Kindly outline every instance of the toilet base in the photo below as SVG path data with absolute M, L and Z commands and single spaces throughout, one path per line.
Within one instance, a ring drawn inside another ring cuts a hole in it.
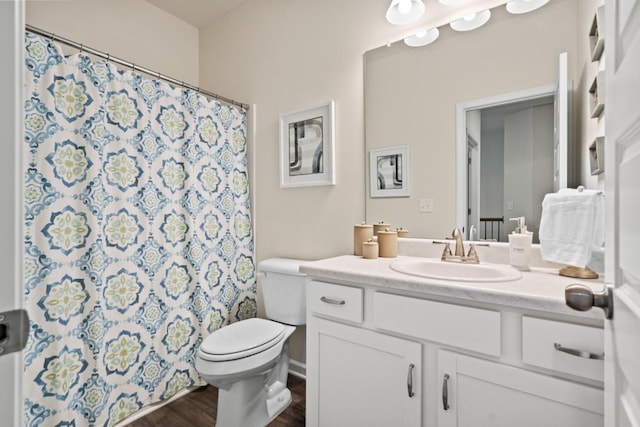
M 265 377 L 261 375 L 234 383 L 229 390 L 218 389 L 218 405 L 216 427 L 262 427 L 267 425 L 288 407 L 292 401 L 291 391 L 279 382 L 276 383 L 277 390 L 265 386 Z
M 270 417 L 269 422 L 273 420 L 289 406 L 292 401 L 292 394 L 288 388 L 283 388 L 276 396 L 267 399 L 267 410 Z

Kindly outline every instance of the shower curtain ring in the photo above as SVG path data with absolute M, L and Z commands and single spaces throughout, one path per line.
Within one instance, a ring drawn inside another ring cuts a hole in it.
M 133 62 L 132 64 L 132 72 L 135 73 L 136 67 L 136 66 Z
M 79 54 L 82 54 L 83 52 L 84 47 L 83 44 L 80 44 Z

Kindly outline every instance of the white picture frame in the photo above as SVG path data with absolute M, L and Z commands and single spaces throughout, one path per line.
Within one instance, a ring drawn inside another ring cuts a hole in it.
M 280 188 L 335 185 L 335 132 L 334 128 L 335 118 L 335 105 L 333 100 L 318 106 L 280 115 Z
M 369 150 L 369 178 L 370 198 L 391 197 L 410 197 L 410 149 L 408 145 L 388 148 L 375 149 Z

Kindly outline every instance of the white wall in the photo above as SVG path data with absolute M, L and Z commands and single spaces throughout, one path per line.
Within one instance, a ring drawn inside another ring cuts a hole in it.
M 26 3 L 26 23 L 120 58 L 196 86 L 199 84 L 199 68 L 198 29 L 174 17 L 143 0 L 75 1 L 39 1 L 31 0 Z M 203 87 L 215 91 L 215 87 Z

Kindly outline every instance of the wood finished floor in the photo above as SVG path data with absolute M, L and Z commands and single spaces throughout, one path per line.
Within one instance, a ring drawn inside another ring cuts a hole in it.
M 193 391 L 185 396 L 176 400 L 144 417 L 131 423 L 130 427 L 210 427 L 215 426 L 217 406 L 217 388 L 210 386 L 206 386 Z M 288 381 L 288 386 L 292 394 L 292 402 L 268 427 L 305 427 L 305 390 L 306 382 L 302 379 L 289 374 Z

